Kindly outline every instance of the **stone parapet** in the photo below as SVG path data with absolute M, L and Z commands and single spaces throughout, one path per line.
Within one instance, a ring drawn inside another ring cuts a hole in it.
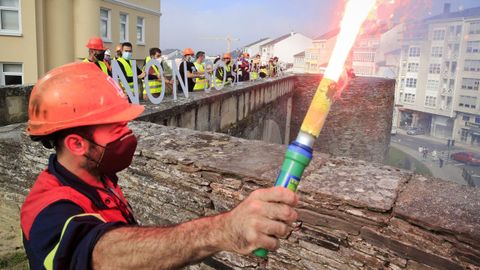
M 301 199 L 298 209 L 303 226 L 287 240 L 282 240 L 280 249 L 269 256 L 268 269 L 480 269 L 480 190 L 421 176 L 383 165 L 342 157 L 333 157 L 316 152 L 299 187 Z M 119 182 L 142 224 L 149 225 L 169 225 L 206 215 L 211 215 L 231 209 L 255 189 L 272 185 L 283 158 L 285 146 L 241 139 L 217 133 L 203 132 L 142 122 L 132 122 L 131 127 L 140 137 L 138 148 L 132 166 L 120 174 Z M 23 132 L 25 125 L 0 127 L 0 201 L 20 204 L 38 174 L 46 165 L 48 154 L 39 144 L 30 142 Z M 257 269 L 259 262 L 255 257 L 222 252 L 198 265 L 190 266 L 191 269 Z

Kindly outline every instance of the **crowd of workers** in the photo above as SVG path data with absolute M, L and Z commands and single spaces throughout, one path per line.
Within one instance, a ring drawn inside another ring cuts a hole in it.
M 199 51 L 195 53 L 191 48 L 185 48 L 182 53 L 183 58 L 179 66 L 179 70 L 182 80 L 188 80 L 188 92 L 204 91 L 204 89 L 213 87 L 222 84 L 224 80 L 227 85 L 235 81 L 240 82 L 278 76 L 280 70 L 278 57 L 273 57 L 266 63 L 262 63 L 260 55 L 258 54 L 251 58 L 250 54 L 246 52 L 233 59 L 231 53 L 226 53 L 221 56 L 216 57 L 212 63 L 207 63 L 205 60 L 206 55 L 204 51 Z M 148 55 L 145 59 L 145 64 L 142 69 L 133 66 L 132 63 L 133 48 L 131 43 L 125 42 L 117 45 L 115 49 L 115 55 L 112 56 L 112 52 L 104 46 L 102 39 L 98 37 L 93 37 L 88 41 L 87 46 L 89 53 L 88 57 L 84 59 L 84 62 L 93 62 L 107 75 L 112 76 L 112 71 L 111 60 L 117 60 L 123 73 L 132 90 L 133 88 L 133 69 L 136 69 L 138 79 L 144 79 L 147 75 L 151 94 L 156 98 L 162 93 L 161 73 L 154 64 L 147 72 L 144 66 L 152 59 L 158 60 L 164 72 L 170 68 L 162 58 L 162 51 L 158 48 L 151 48 Z M 172 74 L 168 74 L 165 79 L 166 85 L 165 93 L 170 94 L 172 90 L 173 79 L 171 81 Z M 221 60 L 225 63 L 225 68 L 214 68 L 214 65 Z M 147 100 L 147 94 L 143 83 L 143 99 Z M 207 80 L 208 77 L 212 79 Z

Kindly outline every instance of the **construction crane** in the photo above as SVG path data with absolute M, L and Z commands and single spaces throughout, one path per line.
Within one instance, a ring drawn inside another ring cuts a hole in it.
M 219 40 L 228 42 L 227 43 L 227 51 L 225 52 L 231 52 L 231 46 L 233 41 L 238 41 L 241 39 L 237 38 L 232 38 L 231 35 L 227 35 L 226 37 L 202 37 L 202 39 L 215 40 Z

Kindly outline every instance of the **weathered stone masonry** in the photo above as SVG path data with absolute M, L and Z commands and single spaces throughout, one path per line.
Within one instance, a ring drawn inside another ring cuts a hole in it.
M 365 160 L 383 163 L 387 155 L 390 141 L 390 133 L 392 121 L 392 114 L 394 103 L 394 89 L 395 81 L 381 78 L 373 78 L 357 77 L 351 81 L 349 85 L 342 94 L 341 98 L 334 103 L 328 116 L 324 127 L 314 146 L 315 150 L 337 156 L 348 156 Z M 295 76 L 295 91 L 293 99 L 293 105 L 291 134 L 297 134 L 304 117 L 312 100 L 318 85 L 321 79 L 320 75 L 305 75 Z
M 348 158 L 334 158 L 316 152 L 314 159 L 299 187 L 299 191 L 302 199 L 298 209 L 304 222 L 301 231 L 295 233 L 287 240 L 283 240 L 279 251 L 270 254 L 268 269 L 480 269 L 480 190 L 423 177 L 389 167 Z M 214 214 L 231 208 L 257 188 L 271 186 L 284 155 L 285 146 L 234 138 L 226 135 L 164 126 L 143 122 L 133 122 L 130 127 L 141 136 L 133 165 L 120 175 L 120 182 L 137 215 L 143 224 L 173 224 L 200 216 Z M 0 201 L 20 204 L 38 174 L 46 165 L 48 153 L 37 144 L 32 144 L 23 132 L 25 125 L 1 127 L 0 132 Z M 257 258 L 226 253 L 222 253 L 205 262 L 217 269 L 256 269 L 258 264 Z M 190 267 L 192 269 L 212 269 L 204 264 Z

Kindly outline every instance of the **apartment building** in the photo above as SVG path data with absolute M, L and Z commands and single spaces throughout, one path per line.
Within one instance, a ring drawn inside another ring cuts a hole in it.
M 398 75 L 398 67 L 400 59 L 400 47 L 399 42 L 401 39 L 404 28 L 404 24 L 397 24 L 395 25 L 386 23 L 382 24 L 373 23 L 369 24 L 367 21 L 364 31 L 364 33 L 359 36 L 352 50 L 352 61 L 351 65 L 357 76 L 374 76 L 395 79 Z
M 0 85 L 21 84 L 35 83 L 39 77 L 51 69 L 69 62 L 81 60 L 89 54 L 85 46 L 89 38 L 93 36 L 99 36 L 103 38 L 106 47 L 112 49 L 120 42 L 128 41 L 133 44 L 134 58 L 142 61 L 148 53 L 149 47 L 159 47 L 160 25 L 160 0 L 0 0 L 0 42 L 2 50 L 0 50 Z
M 312 44 L 305 52 L 304 67 L 306 73 L 312 73 L 314 74 L 319 73 L 323 73 L 327 65 L 336 42 L 336 38 L 339 32 L 339 29 L 335 29 L 317 37 L 313 39 Z
M 446 4 L 443 13 L 413 25 L 411 30 L 406 33 L 401 53 L 401 62 L 396 91 L 396 118 L 393 124 L 397 126 L 420 127 L 432 136 L 440 138 L 451 138 L 465 143 L 480 144 L 480 90 L 480 7 L 467 9 L 456 12 L 450 12 L 450 5 Z

